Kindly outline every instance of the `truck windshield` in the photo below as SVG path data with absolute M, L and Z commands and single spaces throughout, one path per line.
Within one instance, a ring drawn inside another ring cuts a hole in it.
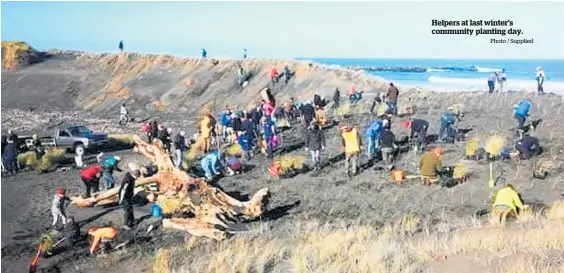
M 78 126 L 70 129 L 71 134 L 76 135 L 80 135 L 89 134 L 90 132 L 91 131 L 87 128 L 83 126 Z

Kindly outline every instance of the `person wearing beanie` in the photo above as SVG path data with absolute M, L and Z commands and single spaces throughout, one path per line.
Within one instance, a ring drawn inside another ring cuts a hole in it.
M 52 226 L 55 228 L 60 218 L 63 225 L 65 225 L 67 221 L 67 217 L 65 211 L 66 207 L 69 205 L 71 200 L 66 195 L 66 190 L 63 188 L 57 188 L 56 193 L 52 202 L 51 212 L 52 212 L 53 219 Z
M 420 174 L 423 178 L 425 186 L 433 183 L 437 183 L 439 180 L 438 174 L 443 171 L 442 161 L 441 159 L 444 153 L 442 146 L 438 146 L 432 150 L 428 152 L 423 154 L 420 160 L 419 168 Z

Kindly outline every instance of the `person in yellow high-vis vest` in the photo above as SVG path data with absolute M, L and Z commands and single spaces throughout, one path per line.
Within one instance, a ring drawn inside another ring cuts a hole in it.
M 342 142 L 345 152 L 345 165 L 346 171 L 348 176 L 351 177 L 357 174 L 360 164 L 359 160 L 359 156 L 361 151 L 362 145 L 361 139 L 357 129 L 352 127 L 347 124 L 343 124 L 340 126 Z

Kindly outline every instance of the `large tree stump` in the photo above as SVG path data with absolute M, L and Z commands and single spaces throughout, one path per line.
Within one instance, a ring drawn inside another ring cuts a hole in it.
M 152 144 L 147 143 L 134 135 L 135 146 L 134 151 L 142 154 L 154 163 L 158 169 L 157 173 L 153 176 L 136 179 L 136 187 L 143 187 L 148 184 L 158 183 L 158 195 L 156 199 L 157 204 L 162 205 L 169 198 L 179 199 L 177 211 L 191 212 L 195 217 L 184 218 L 176 217 L 163 220 L 163 227 L 184 230 L 193 235 L 207 237 L 218 240 L 226 239 L 229 228 L 229 221 L 246 221 L 258 218 L 263 214 L 268 200 L 268 188 L 263 188 L 256 192 L 249 201 L 240 201 L 228 195 L 219 189 L 211 186 L 203 179 L 190 177 L 187 173 L 176 168 L 173 163 L 168 153 L 164 150 L 161 141 L 156 141 Z M 86 200 L 80 197 L 74 197 L 72 202 L 79 206 L 91 206 L 115 197 L 120 189 L 116 188 L 98 194 Z M 150 195 L 149 201 L 155 201 L 154 195 Z

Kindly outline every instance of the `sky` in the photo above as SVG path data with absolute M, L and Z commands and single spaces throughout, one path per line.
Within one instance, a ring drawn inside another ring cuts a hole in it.
M 294 58 L 371 58 L 522 59 L 564 59 L 564 2 L 336 2 L 318 2 L 1 2 L 1 40 L 22 40 L 41 50 L 53 48 L 81 50 L 95 52 L 116 52 L 120 40 L 124 41 L 126 51 L 161 53 L 185 56 L 198 56 L 202 48 L 206 48 L 209 57 L 240 57 L 245 47 L 250 57 Z M 432 19 L 443 20 L 513 20 L 514 28 L 521 29 L 525 34 L 518 36 L 431 35 L 431 29 L 447 29 L 430 25 Z M 507 39 L 535 39 L 533 44 L 492 44 L 489 40 L 493 37 Z

